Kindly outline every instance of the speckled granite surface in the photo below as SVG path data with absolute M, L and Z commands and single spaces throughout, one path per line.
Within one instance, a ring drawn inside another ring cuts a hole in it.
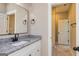
M 14 42 L 12 42 L 12 40 L 10 38 L 0 39 L 0 56 L 7 56 L 12 53 L 20 49 L 33 43 L 39 40 L 41 40 L 41 36 L 39 35 L 30 35 L 28 36 L 20 36 L 18 41 Z M 21 42 L 22 41 L 27 41 L 29 42 L 18 46 L 13 46 L 12 44 L 19 42 Z

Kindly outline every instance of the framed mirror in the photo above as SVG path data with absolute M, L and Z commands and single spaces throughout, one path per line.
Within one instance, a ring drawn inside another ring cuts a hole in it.
M 27 15 L 29 15 L 29 11 L 25 8 L 19 5 L 20 4 L 10 3 L 0 3 L 0 35 L 3 34 L 10 34 L 23 33 L 27 33 L 27 28 L 29 16 Z

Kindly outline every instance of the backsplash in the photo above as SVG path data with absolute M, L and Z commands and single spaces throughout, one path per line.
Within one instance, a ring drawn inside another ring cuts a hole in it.
M 14 37 L 14 35 L 2 35 L 4 36 L 0 36 L 0 40 L 1 39 L 7 38 Z M 19 36 L 22 36 L 27 35 L 29 34 L 19 34 Z
M 4 36 L 0 36 L 0 39 L 5 38 L 15 37 L 13 36 L 15 35 L 2 35 Z

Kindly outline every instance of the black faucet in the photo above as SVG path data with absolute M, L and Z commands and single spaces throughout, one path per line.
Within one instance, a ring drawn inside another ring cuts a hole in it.
M 12 41 L 13 42 L 18 41 L 19 34 L 15 34 L 15 35 L 12 39 L 11 37 Z

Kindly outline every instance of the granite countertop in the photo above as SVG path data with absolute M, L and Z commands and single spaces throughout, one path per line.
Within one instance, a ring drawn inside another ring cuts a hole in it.
M 41 36 L 39 35 L 31 35 L 27 36 L 20 36 L 18 40 L 19 41 L 13 42 L 12 43 L 11 38 L 0 39 L 0 56 L 7 56 L 12 53 L 20 49 L 33 43 L 41 39 Z M 22 41 L 26 41 L 29 42 L 18 46 L 14 46 L 11 44 L 17 43 Z

